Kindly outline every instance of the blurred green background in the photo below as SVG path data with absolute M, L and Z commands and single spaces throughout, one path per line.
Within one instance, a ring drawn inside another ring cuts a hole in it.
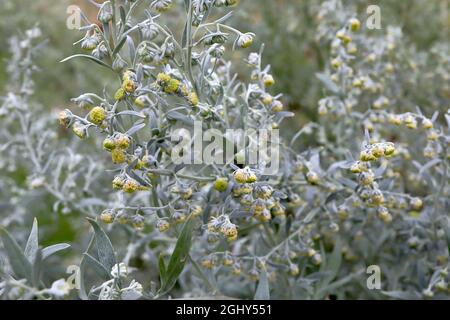
M 266 44 L 264 62 L 272 64 L 273 72 L 277 80 L 276 89 L 283 93 L 292 109 L 303 111 L 302 117 L 314 118 L 316 104 L 321 92 L 320 85 L 314 75 L 323 69 L 329 56 L 328 45 L 317 39 L 318 13 L 322 0 L 241 0 L 240 6 L 236 7 L 232 24 L 244 31 L 250 31 L 257 34 L 256 48 L 262 43 Z M 82 36 L 81 32 L 66 28 L 67 8 L 71 5 L 78 5 L 93 20 L 95 20 L 95 7 L 86 0 L 1 0 L 0 5 L 0 59 L 2 64 L 0 75 L 0 90 L 4 90 L 7 79 L 4 71 L 8 50 L 8 38 L 18 32 L 38 24 L 42 28 L 45 38 L 49 40 L 44 54 L 38 58 L 38 64 L 44 72 L 37 75 L 37 100 L 51 108 L 67 104 L 70 98 L 92 86 L 107 82 L 108 73 L 98 69 L 90 68 L 88 64 L 76 61 L 64 64 L 57 63 L 62 59 L 74 53 L 76 49 L 71 45 Z M 348 0 L 343 2 L 344 6 L 355 9 L 361 19 L 368 15 L 364 12 L 369 4 L 377 4 L 381 7 L 382 27 L 394 24 L 402 27 L 406 41 L 414 45 L 417 49 L 426 51 L 437 43 L 448 43 L 450 35 L 449 0 L 409 0 L 405 1 L 391 0 L 368 1 L 362 0 Z

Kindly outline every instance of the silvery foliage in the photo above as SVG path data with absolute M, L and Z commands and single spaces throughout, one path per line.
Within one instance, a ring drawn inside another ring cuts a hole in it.
M 1 176 L 0 215 L 1 229 L 4 248 L 0 253 L 2 258 L 1 287 L 0 296 L 16 299 L 53 296 L 43 287 L 42 276 L 42 261 L 52 254 L 68 246 L 64 244 L 59 244 L 53 247 L 40 249 L 37 239 L 37 220 L 35 222 L 24 253 L 16 241 L 24 242 L 29 232 L 21 228 L 43 211 L 47 214 L 50 221 L 57 218 L 59 214 L 73 214 L 94 215 L 96 211 L 92 207 L 98 204 L 98 200 L 94 201 L 88 199 L 93 184 L 98 181 L 100 172 L 104 170 L 101 164 L 77 153 L 77 143 L 72 140 L 67 143 L 58 140 L 58 131 L 55 127 L 55 114 L 49 114 L 46 108 L 33 100 L 34 88 L 33 74 L 41 70 L 32 61 L 46 44 L 42 39 L 40 28 L 36 27 L 10 39 L 11 58 L 7 64 L 8 78 L 8 86 L 0 104 L 0 166 Z M 3 227 L 14 233 L 14 239 Z M 9 258 L 9 264 L 5 264 L 4 256 Z
M 449 62 L 450 57 L 448 44 L 438 44 L 428 52 L 421 52 L 408 44 L 399 27 L 387 26 L 374 34 L 355 21 L 355 12 L 346 9 L 341 1 L 324 1 L 319 15 L 321 23 L 318 29 L 317 39 L 331 45 L 331 55 L 325 72 L 316 74 L 328 93 L 318 102 L 319 124 L 315 132 L 315 140 L 323 148 L 322 157 L 329 166 L 327 177 L 335 171 L 337 181 L 336 190 L 326 201 L 332 220 L 341 219 L 341 231 L 329 241 L 343 246 L 343 263 L 338 278 L 362 270 L 362 261 L 376 261 L 387 279 L 381 292 L 377 291 L 353 292 L 354 297 L 388 297 L 404 299 L 440 297 L 448 297 L 447 285 L 449 222 L 447 214 L 449 210 L 449 129 L 450 123 L 448 79 L 450 75 Z M 384 141 L 395 141 L 395 157 L 367 161 Z M 365 131 L 365 140 L 355 139 L 355 133 Z M 352 174 L 335 168 L 339 167 L 349 169 L 357 179 L 350 180 Z M 427 82 L 432 76 L 437 82 L 431 85 Z
M 60 122 L 81 138 L 99 134 L 104 140 L 102 153 L 111 154 L 111 168 L 115 173 L 112 183 L 121 201 L 99 212 L 99 220 L 127 232 L 131 242 L 123 253 L 118 254 L 126 265 L 138 257 L 150 267 L 158 265 L 160 273 L 160 283 L 152 285 L 148 297 L 163 297 L 171 291 L 177 279 L 187 294 L 194 282 L 201 292 L 205 290 L 218 294 L 221 289 L 204 274 L 200 267 L 211 268 L 221 259 L 227 261 L 225 276 L 239 283 L 231 271 L 239 276 L 241 269 L 248 271 L 257 280 L 256 264 L 265 268 L 265 261 L 259 260 L 260 240 L 257 232 L 239 239 L 237 228 L 260 227 L 272 219 L 271 210 L 276 221 L 272 227 L 265 226 L 269 236 L 281 225 L 292 226 L 285 221 L 285 202 L 292 184 L 281 178 L 290 165 L 286 162 L 296 154 L 285 144 L 280 145 L 282 158 L 285 162 L 278 176 L 266 176 L 261 173 L 266 159 L 252 166 L 236 165 L 250 148 L 249 142 L 236 151 L 235 163 L 192 165 L 177 165 L 173 163 L 172 150 L 178 146 L 171 140 L 177 128 L 191 128 L 195 120 L 203 122 L 204 129 L 218 128 L 223 140 L 233 138 L 224 135 L 227 129 L 276 129 L 283 119 L 293 115 L 282 110 L 281 95 L 269 94 L 269 88 L 274 82 L 269 66 L 263 66 L 261 60 L 262 49 L 257 52 L 250 52 L 245 62 L 251 74 L 251 83 L 242 82 L 234 73 L 233 65 L 226 57 L 226 51 L 248 48 L 253 43 L 254 34 L 241 32 L 226 24 L 232 13 L 224 10 L 238 1 L 186 1 L 182 3 L 167 1 L 154 1 L 148 6 L 143 21 L 135 21 L 134 15 L 145 1 L 107 2 L 99 6 L 98 20 L 102 22 L 101 28 L 84 17 L 84 37 L 76 43 L 88 53 L 73 55 L 63 60 L 84 59 L 111 70 L 120 80 L 116 87 L 82 94 L 72 101 L 85 110 L 85 116 L 79 116 L 68 109 L 60 113 Z M 166 11 L 172 7 L 186 19 L 185 32 L 176 36 L 164 22 Z M 103 271 L 111 269 L 111 261 L 117 261 L 115 256 L 102 262 L 102 256 L 85 258 L 81 263 L 81 270 L 92 264 L 103 265 Z M 96 291 L 81 290 L 82 298 L 105 297 Z M 118 281 L 109 296 L 118 298 L 121 285 Z M 166 267 L 164 255 L 172 255 Z M 161 244 L 148 248 L 156 239 Z M 244 256 L 240 260 L 233 256 Z
M 10 41 L 10 46 L 12 57 L 7 67 L 9 76 L 7 92 L 1 99 L 1 151 L 2 155 L 0 163 L 4 176 L 2 190 L 1 206 L 7 214 L 0 217 L 3 225 L 8 226 L 14 223 L 23 223 L 26 218 L 30 201 L 38 201 L 37 198 L 50 195 L 55 199 L 52 211 L 66 214 L 76 211 L 91 215 L 94 211 L 83 201 L 90 192 L 91 184 L 97 180 L 103 169 L 101 163 L 92 160 L 88 157 L 77 153 L 77 144 L 75 140 L 70 140 L 68 145 L 62 141 L 58 141 L 58 130 L 54 127 L 55 115 L 47 113 L 46 108 L 33 100 L 34 89 L 33 74 L 40 69 L 33 63 L 33 58 L 45 44 L 42 40 L 39 28 L 29 29 L 22 37 L 13 37 Z M 24 170 L 26 174 L 26 184 L 22 186 L 15 181 L 15 176 L 19 170 Z

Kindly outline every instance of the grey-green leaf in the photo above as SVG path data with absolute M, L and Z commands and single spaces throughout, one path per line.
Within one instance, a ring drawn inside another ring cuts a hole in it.
M 39 287 L 42 271 L 42 260 L 43 262 L 42 250 L 38 249 L 37 249 L 35 253 L 35 257 L 33 257 L 33 275 L 32 273 L 33 279 L 33 283 L 35 287 Z
M 20 247 L 7 231 L 7 230 L 0 226 L 0 235 L 12 269 L 16 276 L 23 279 L 23 278 L 27 279 L 30 283 L 33 283 L 32 269 L 32 265 L 25 256 Z
M 159 258 L 159 271 L 160 275 L 161 285 L 164 286 L 166 279 L 166 268 L 163 255 L 160 255 Z
M 70 245 L 65 243 L 59 243 L 61 244 L 57 244 L 46 247 L 42 250 L 42 259 L 44 260 L 51 256 L 52 255 L 58 252 L 66 249 L 70 247 Z
M 184 225 L 180 235 L 178 239 L 174 250 L 172 254 L 167 268 L 164 286 L 161 289 L 163 293 L 170 291 L 175 284 L 179 276 L 183 270 L 186 262 L 188 258 L 191 246 L 193 225 L 191 220 L 188 220 Z
M 38 223 L 36 218 L 34 218 L 32 228 L 27 241 L 24 253 L 29 262 L 32 264 L 34 263 L 34 259 L 36 256 L 37 251 L 39 246 L 38 241 Z
M 269 283 L 267 273 L 264 269 L 260 274 L 259 282 L 255 293 L 254 299 L 257 300 L 270 300 L 270 294 Z
M 92 56 L 83 54 L 76 54 L 59 61 L 62 63 L 63 63 L 75 58 L 84 58 L 92 61 L 98 64 L 111 70 L 113 69 L 108 65 L 102 61 Z
M 96 245 L 98 258 L 101 263 L 107 270 L 111 270 L 114 265 L 116 264 L 116 260 L 114 250 L 110 240 L 106 234 L 99 225 L 96 221 L 90 218 L 86 218 L 94 229 Z
M 96 273 L 98 275 L 104 279 L 102 280 L 107 280 L 111 279 L 111 276 L 109 271 L 96 259 L 89 254 L 88 253 L 84 253 L 84 257 L 87 263 L 88 264 L 89 264 Z

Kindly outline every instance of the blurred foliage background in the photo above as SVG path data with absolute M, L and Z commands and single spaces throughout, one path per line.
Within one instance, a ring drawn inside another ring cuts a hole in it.
M 317 28 L 320 21 L 318 14 L 322 0 L 242 0 L 235 13 L 233 24 L 244 30 L 257 33 L 256 47 L 262 44 L 266 45 L 264 58 L 266 63 L 270 63 L 277 80 L 277 90 L 284 93 L 286 100 L 292 110 L 302 110 L 297 115 L 296 123 L 310 119 L 315 119 L 317 102 L 322 92 L 315 74 L 323 69 L 329 57 L 329 46 L 322 39 L 318 39 Z M 98 72 L 77 61 L 65 65 L 57 62 L 73 53 L 73 43 L 81 37 L 81 33 L 67 29 L 66 22 L 68 17 L 67 8 L 71 5 L 77 5 L 95 22 L 95 7 L 86 0 L 60 0 L 56 1 L 40 0 L 1 0 L 0 5 L 0 58 L 2 65 L 1 70 L 5 70 L 4 64 L 8 55 L 8 38 L 20 30 L 24 30 L 38 24 L 48 41 L 45 54 L 38 58 L 38 64 L 45 72 L 37 75 L 37 97 L 40 102 L 51 108 L 65 104 L 79 92 L 102 79 L 109 76 L 108 72 Z M 367 16 L 366 9 L 368 5 L 375 4 L 381 6 L 382 26 L 392 25 L 401 26 L 406 42 L 419 50 L 426 52 L 435 45 L 441 43 L 448 43 L 450 34 L 449 2 L 445 0 L 410 0 L 406 1 L 388 0 L 371 1 L 363 0 L 343 0 L 344 6 L 354 9 L 363 20 Z M 4 89 L 7 81 L 5 72 L 0 72 L 0 90 Z M 170 17 L 176 22 L 176 12 Z M 373 33 L 381 32 L 375 29 Z

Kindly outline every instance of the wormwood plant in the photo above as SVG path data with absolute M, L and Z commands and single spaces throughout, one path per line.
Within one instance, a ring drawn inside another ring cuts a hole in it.
M 284 220 L 287 183 L 278 176 L 263 176 L 264 159 L 250 167 L 245 161 L 250 143 L 246 143 L 226 165 L 219 167 L 213 163 L 197 167 L 177 164 L 173 162 L 174 132 L 180 125 L 191 127 L 195 120 L 202 120 L 204 129 L 217 128 L 223 130 L 220 139 L 227 139 L 224 134 L 227 129 L 276 129 L 283 118 L 292 114 L 282 111 L 281 95 L 272 95 L 268 90 L 275 83 L 269 68 L 261 66 L 261 52 L 251 52 L 246 60 L 251 72 L 251 82 L 247 84 L 233 75 L 232 64 L 225 59 L 227 50 L 244 49 L 251 47 L 255 34 L 248 32 L 244 33 L 226 24 L 231 12 L 214 15 L 235 5 L 237 1 L 184 1 L 186 24 L 181 35 L 176 35 L 163 23 L 165 12 L 173 6 L 184 5 L 170 1 L 155 1 L 145 8 L 146 20 L 134 22 L 133 15 L 144 1 L 128 1 L 117 3 L 108 1 L 98 6 L 100 26 L 85 19 L 86 25 L 81 28 L 86 34 L 77 44 L 89 53 L 71 56 L 63 61 L 75 58 L 88 59 L 115 72 L 120 80 L 113 91 L 105 89 L 103 93 L 86 93 L 73 100 L 79 106 L 88 110 L 83 118 L 67 110 L 60 113 L 61 125 L 70 127 L 78 137 L 83 138 L 94 132 L 103 136 L 103 152 L 110 154 L 112 167 L 116 174 L 111 183 L 113 189 L 119 189 L 120 201 L 100 214 L 98 219 L 107 224 L 116 222 L 134 229 L 139 240 L 138 245 L 147 249 L 153 238 L 164 233 L 179 240 L 166 269 L 164 256 L 160 258 L 160 289 L 150 294 L 157 297 L 171 291 L 188 257 L 192 267 L 213 293 L 221 291 L 210 278 L 213 271 L 205 273 L 199 268 L 213 269 L 218 262 L 223 260 L 228 275 L 241 273 L 244 269 L 255 282 L 260 276 L 255 266 L 266 272 L 265 261 L 271 254 L 261 259 L 240 251 L 244 242 L 258 242 L 257 234 L 239 240 L 238 228 L 245 229 L 263 228 L 272 237 L 273 231 L 266 224 L 274 218 L 276 229 Z M 153 248 L 152 256 L 164 254 L 167 248 L 160 246 Z M 291 263 L 284 266 L 294 275 L 298 274 L 298 267 Z M 282 146 L 283 153 L 293 153 L 287 146 Z M 128 252 L 127 259 L 131 258 L 135 252 Z M 247 255 L 240 260 L 234 256 Z M 313 257 L 319 262 L 319 253 Z M 191 237 L 193 249 L 189 245 Z
M 225 24 L 230 14 L 211 19 L 217 7 L 234 5 L 226 1 L 185 1 L 186 25 L 180 39 L 160 22 L 171 5 L 171 1 L 153 1 L 144 22 L 134 23 L 130 17 L 140 2 L 105 3 L 98 9 L 102 27 L 87 22 L 85 37 L 80 41 L 81 47 L 90 51 L 91 55 L 74 55 L 92 60 L 118 74 L 121 83 L 113 96 L 105 90 L 103 97 L 88 92 L 73 101 L 90 110 L 83 119 L 66 110 L 59 119 L 83 139 L 91 127 L 105 136 L 103 147 L 117 166 L 118 173 L 111 184 L 123 194 L 120 205 L 104 210 L 98 218 L 105 223 L 129 224 L 142 236 L 151 233 L 140 245 L 147 247 L 152 235 L 159 232 L 178 238 L 168 266 L 163 255 L 168 248 L 153 248 L 152 256 L 159 254 L 160 285 L 154 285 L 149 295 L 157 298 L 169 292 L 180 274 L 179 284 L 185 288 L 202 279 L 198 292 L 232 295 L 242 292 L 260 298 L 269 298 L 271 281 L 272 296 L 321 298 L 338 286 L 344 285 L 361 274 L 358 255 L 379 264 L 388 277 L 396 278 L 395 264 L 378 254 L 385 244 L 399 238 L 407 238 L 407 246 L 386 247 L 395 257 L 420 255 L 421 260 L 400 264 L 414 278 L 421 269 L 422 278 L 418 288 L 411 292 L 401 279 L 392 281 L 385 289 L 387 296 L 431 296 L 434 286 L 445 287 L 446 259 L 433 263 L 435 259 L 444 255 L 441 244 L 432 249 L 444 235 L 449 222 L 438 214 L 445 206 L 447 171 L 447 138 L 437 122 L 438 113 L 426 117 L 420 110 L 398 114 L 398 110 L 413 109 L 398 78 L 410 70 L 399 61 L 402 53 L 395 49 L 401 38 L 398 29 L 389 28 L 386 38 L 366 40 L 359 36 L 360 21 L 350 13 L 339 13 L 340 30 L 333 30 L 331 72 L 317 75 L 332 94 L 319 101 L 319 114 L 334 116 L 338 123 L 330 132 L 324 123 L 310 124 L 294 136 L 289 146 L 281 142 L 282 166 L 277 176 L 262 176 L 257 165 L 237 167 L 230 163 L 222 167 L 207 165 L 196 169 L 171 163 L 172 132 L 178 123 L 189 126 L 196 119 L 202 119 L 207 127 L 231 128 L 276 127 L 285 115 L 279 97 L 271 95 L 267 90 L 274 82 L 270 69 L 261 67 L 261 53 L 251 53 L 246 61 L 252 69 L 250 85 L 232 76 L 232 65 L 225 60 L 228 40 L 233 40 L 233 48 L 248 48 L 252 43 L 254 34 L 241 32 Z M 394 135 L 394 129 L 383 124 L 387 121 L 414 130 L 419 122 L 427 133 L 425 156 L 435 158 L 422 166 L 418 161 L 415 166 L 421 176 L 436 165 L 435 175 L 429 178 L 430 195 L 423 200 L 406 182 L 396 181 L 398 170 L 408 158 L 407 143 L 403 134 Z M 292 149 L 300 135 L 318 131 L 319 148 L 297 152 Z M 366 134 L 361 146 L 353 134 L 364 129 Z M 307 275 L 317 271 L 327 274 L 309 281 Z M 396 103 L 395 96 L 403 97 L 397 109 L 388 105 Z M 232 276 L 245 278 L 251 281 L 242 282 L 230 280 Z M 120 287 L 111 286 L 111 296 L 116 296 Z M 191 270 L 181 274 L 186 259 Z M 245 152 L 237 149 L 236 164 Z M 331 250 L 331 255 L 324 261 L 324 254 Z M 154 16 L 152 9 L 162 13 Z M 394 68 L 406 68 L 398 72 Z
M 25 234 L 20 227 L 32 220 L 33 215 L 38 216 L 45 212 L 45 220 L 54 221 L 57 215 L 79 212 L 86 216 L 91 208 L 83 203 L 92 182 L 97 178 L 95 172 L 101 165 L 83 159 L 76 152 L 76 144 L 63 149 L 56 139 L 58 133 L 54 128 L 54 115 L 48 114 L 42 117 L 44 107 L 32 100 L 35 88 L 32 76 L 38 69 L 34 63 L 34 59 L 44 45 L 39 27 L 27 30 L 21 37 L 11 37 L 10 42 L 11 58 L 8 63 L 8 81 L 7 93 L 1 100 L 0 112 L 1 134 L 0 146 L 1 195 L 0 199 L 1 215 L 0 236 L 2 240 L 5 254 L 9 262 L 8 266 L 3 259 L 0 268 L 0 294 L 1 298 L 18 299 L 48 298 L 54 296 L 61 296 L 61 289 L 65 289 L 64 280 L 47 287 L 49 275 L 43 272 L 49 257 L 70 246 L 63 243 L 42 248 L 39 244 L 37 219 L 34 219 L 33 226 L 30 234 Z M 23 250 L 16 241 L 27 240 L 26 245 Z M 54 206 L 36 205 L 40 203 L 50 202 Z M 14 238 L 5 228 L 14 233 Z M 90 176 L 83 175 L 90 172 Z

